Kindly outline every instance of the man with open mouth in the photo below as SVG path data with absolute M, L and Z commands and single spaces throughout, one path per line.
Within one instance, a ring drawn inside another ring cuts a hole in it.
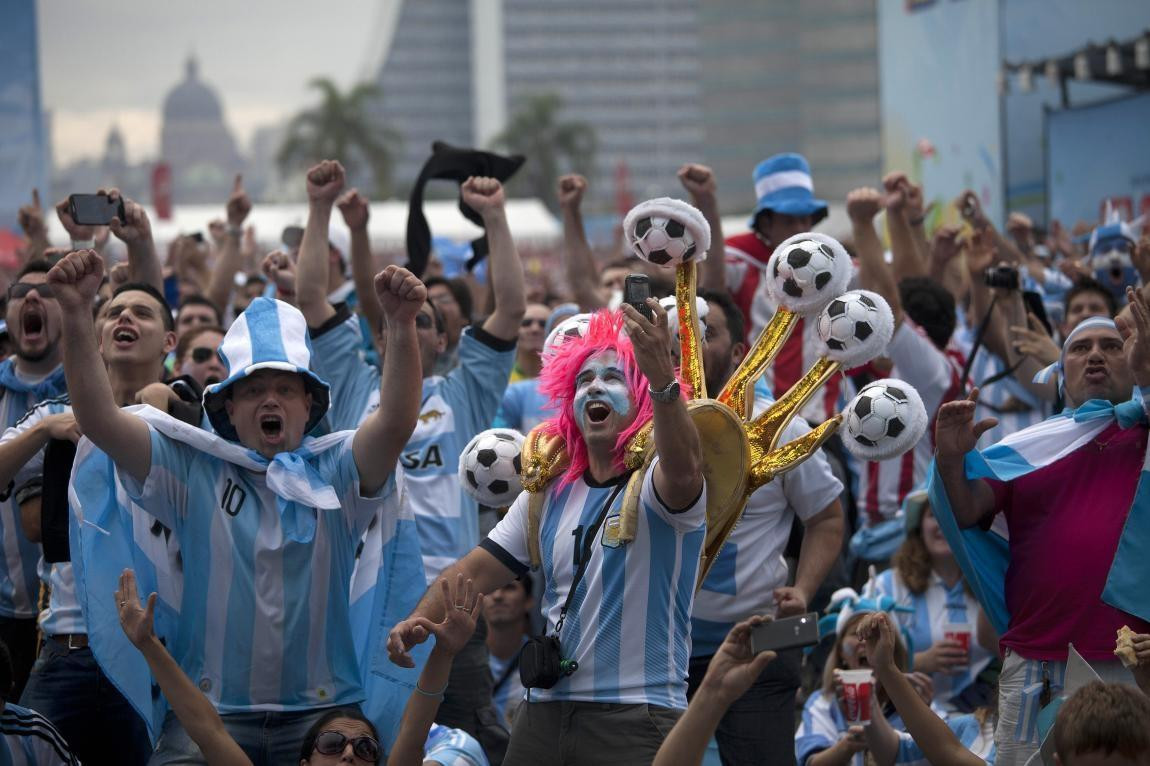
M 229 376 L 206 390 L 203 404 L 216 434 L 192 428 L 152 408 L 121 411 L 97 349 L 90 308 L 103 276 L 103 261 L 94 251 L 75 251 L 54 266 L 48 277 L 62 307 L 64 362 L 74 414 L 85 435 L 114 462 L 119 485 L 133 503 L 173 530 L 182 554 L 184 581 L 171 631 L 173 656 L 220 712 L 226 728 L 255 764 L 281 764 L 297 758 L 307 730 L 332 708 L 358 704 L 365 697 L 349 613 L 349 585 L 358 543 L 377 513 L 390 520 L 400 513 L 393 472 L 401 450 L 415 424 L 420 402 L 420 375 L 407 361 L 417 353 L 416 316 L 426 299 L 426 288 L 408 271 L 391 265 L 375 276 L 374 288 L 386 321 L 389 356 L 381 373 L 380 394 L 390 407 L 376 411 L 355 431 L 306 437 L 328 410 L 329 385 L 311 370 L 304 317 L 293 306 L 264 298 L 256 299 L 229 329 L 219 349 Z M 203 763 L 203 757 L 172 715 L 168 717 L 151 763 Z M 115 355 L 135 353 L 132 325 L 109 316 L 102 327 Z M 95 502 L 79 502 L 80 536 L 72 546 L 83 551 L 104 538 L 86 523 Z M 85 554 L 82 588 L 99 588 L 92 570 L 106 563 Z M 85 493 L 79 457 L 73 490 Z M 105 523 L 123 524 L 114 511 Z

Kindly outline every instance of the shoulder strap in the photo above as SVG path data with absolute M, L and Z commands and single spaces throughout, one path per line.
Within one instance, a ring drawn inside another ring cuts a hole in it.
M 555 636 L 559 637 L 567 613 L 571 605 L 578 586 L 584 576 L 593 547 L 599 531 L 615 499 L 628 483 L 624 480 L 618 483 L 603 505 L 593 525 L 588 529 L 584 535 L 579 564 L 555 628 Z

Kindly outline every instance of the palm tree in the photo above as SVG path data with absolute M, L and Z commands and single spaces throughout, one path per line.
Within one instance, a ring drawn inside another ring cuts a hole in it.
M 277 155 L 277 162 L 282 173 L 286 174 L 324 159 L 338 159 L 347 166 L 350 175 L 355 175 L 355 166 L 366 165 L 370 170 L 377 198 L 389 197 L 395 155 L 402 138 L 395 130 L 379 122 L 375 108 L 382 93 L 376 84 L 360 83 L 344 93 L 328 78 L 315 78 L 308 84 L 321 92 L 320 104 L 296 114 L 288 124 L 287 133 Z
M 589 176 L 593 166 L 597 140 L 594 129 L 590 124 L 579 121 L 559 121 L 559 114 L 563 105 L 561 97 L 555 93 L 545 93 L 529 97 L 512 117 L 503 132 L 494 139 L 495 146 L 528 157 L 521 173 L 512 183 L 518 182 L 531 194 L 544 202 L 553 212 L 557 212 L 556 187 L 561 173 L 574 172 Z

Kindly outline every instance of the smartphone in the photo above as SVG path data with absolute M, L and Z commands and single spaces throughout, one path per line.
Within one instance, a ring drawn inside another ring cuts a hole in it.
M 118 218 L 121 222 L 125 221 L 123 199 L 119 198 L 114 201 L 104 194 L 71 194 L 69 198 L 69 214 L 75 223 L 81 225 L 107 225 L 114 219 Z
M 649 320 L 653 320 L 654 314 L 653 310 L 646 304 L 646 300 L 651 297 L 650 282 L 647 275 L 634 273 L 628 275 L 625 280 L 623 301 L 634 308 Z
M 776 651 L 814 645 L 819 642 L 818 617 L 817 613 L 808 613 L 803 615 L 766 622 L 752 629 L 751 638 L 752 651 L 756 654 L 767 650 Z

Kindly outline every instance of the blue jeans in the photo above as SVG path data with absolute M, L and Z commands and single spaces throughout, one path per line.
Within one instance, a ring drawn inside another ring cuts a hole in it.
M 145 723 L 99 668 L 89 648 L 70 650 L 50 638 L 44 641 L 39 657 L 35 663 L 20 701 L 20 705 L 38 711 L 54 724 L 75 754 L 86 766 L 103 764 L 141 765 L 147 762 L 151 747 Z
M 771 764 L 795 764 L 794 732 L 796 727 L 795 714 L 796 692 L 800 685 L 798 649 L 780 652 L 778 658 L 770 663 L 746 693 L 732 704 L 721 720 L 715 734 L 723 766 L 758 766 L 763 763 L 765 753 L 771 754 Z M 689 666 L 689 697 L 693 695 L 701 682 L 711 657 L 691 658 Z
M 299 763 L 302 745 L 308 730 L 333 708 L 299 711 L 238 713 L 223 714 L 221 718 L 228 733 L 241 747 L 255 766 L 276 766 Z M 207 761 L 173 713 L 169 712 L 164 722 L 161 735 L 148 766 L 206 765 Z

